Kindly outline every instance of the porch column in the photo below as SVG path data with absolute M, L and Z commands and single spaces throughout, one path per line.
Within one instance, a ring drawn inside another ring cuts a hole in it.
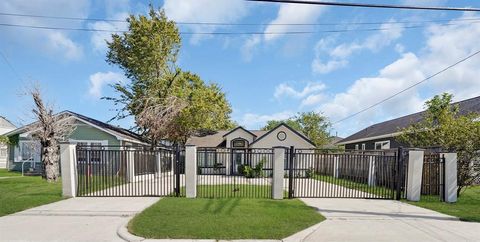
M 416 150 L 410 150 L 409 153 L 408 165 L 407 184 L 407 200 L 412 201 L 419 201 L 421 196 L 422 172 L 423 174 L 424 151 Z
M 285 148 L 283 147 L 274 147 L 273 161 L 272 192 L 272 198 L 275 199 L 283 199 L 283 190 L 284 176 L 285 154 Z
M 369 166 L 368 181 L 368 185 L 371 186 L 375 186 L 376 182 L 376 178 L 375 174 L 376 164 L 375 158 L 374 156 L 370 156 L 369 159 Z
M 185 167 L 186 197 L 189 198 L 196 198 L 197 194 L 197 150 L 196 146 L 188 145 L 185 148 Z
M 443 191 L 445 194 L 445 202 L 452 203 L 457 201 L 457 153 L 441 153 L 440 156 L 444 158 L 445 166 L 444 172 L 445 180 L 444 188 L 446 189 Z
M 61 167 L 62 185 L 62 195 L 65 197 L 76 197 L 77 180 L 76 159 L 76 144 L 60 144 L 60 163 Z

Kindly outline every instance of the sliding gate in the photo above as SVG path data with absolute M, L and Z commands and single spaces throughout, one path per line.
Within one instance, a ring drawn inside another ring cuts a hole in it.
M 330 153 L 322 150 L 308 149 L 291 149 L 286 154 L 287 160 L 285 166 L 287 174 L 288 180 L 285 184 L 289 198 L 297 197 L 306 198 L 358 198 L 381 199 L 395 199 L 397 192 L 401 188 L 396 185 L 404 182 L 398 181 L 397 172 L 399 168 L 397 153 L 388 154 L 380 153 Z
M 118 146 L 87 146 L 77 145 L 76 152 L 77 186 L 77 196 L 84 197 L 124 197 L 147 196 L 181 196 L 185 193 L 181 188 L 184 184 L 184 161 L 185 159 L 184 150 L 177 148 L 157 148 L 153 149 L 144 147 Z

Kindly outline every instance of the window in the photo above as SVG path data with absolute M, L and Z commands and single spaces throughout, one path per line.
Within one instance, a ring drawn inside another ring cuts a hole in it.
M 380 142 L 375 142 L 375 150 L 390 149 L 390 141 L 378 141 Z
M 366 144 L 364 142 L 362 145 L 362 150 L 366 150 Z
M 245 146 L 245 140 L 233 140 L 232 143 L 232 147 L 237 147 L 235 148 L 239 147 L 244 148 Z
M 355 146 L 355 150 L 359 150 L 359 145 L 357 143 Z
M 82 148 L 87 150 L 77 152 L 77 156 L 79 161 L 83 161 L 84 162 L 88 160 L 91 162 L 100 162 L 102 159 L 102 152 L 97 152 L 97 150 L 101 150 L 105 148 L 101 146 L 105 146 L 108 145 L 108 141 L 94 140 L 96 141 L 84 140 L 70 140 L 70 142 L 75 143 L 76 143 L 79 148 Z
M 20 149 L 20 155 L 21 161 L 25 161 L 40 162 L 40 145 L 38 142 L 30 141 L 21 141 L 19 145 Z
M 0 150 L 0 157 L 6 157 L 7 155 L 7 148 L 5 147 L 1 147 Z

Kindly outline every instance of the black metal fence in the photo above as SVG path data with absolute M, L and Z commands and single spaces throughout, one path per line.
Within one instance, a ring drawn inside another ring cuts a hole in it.
M 321 150 L 311 149 L 291 149 L 287 153 L 289 162 L 288 169 L 288 183 L 285 184 L 285 188 L 288 192 L 288 197 L 317 197 L 340 198 L 362 198 L 391 199 L 395 199 L 397 161 L 396 152 L 391 155 L 377 154 L 355 153 L 346 152 L 338 153 L 326 153 Z
M 197 149 L 197 197 L 206 198 L 238 197 L 259 198 L 272 198 L 272 187 L 273 149 L 241 149 L 201 147 Z
M 184 150 L 177 148 L 161 148 L 151 149 L 144 147 L 118 146 L 84 146 L 78 145 L 76 152 L 77 186 L 77 196 L 111 197 L 134 196 L 182 196 L 181 186 L 183 186 L 185 177 L 182 174 L 184 170 Z

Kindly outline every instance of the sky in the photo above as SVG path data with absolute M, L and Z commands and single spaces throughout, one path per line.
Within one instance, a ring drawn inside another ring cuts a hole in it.
M 473 13 L 437 11 L 349 8 L 291 4 L 256 3 L 239 0 L 166 0 L 152 2 L 155 7 L 163 8 L 169 18 L 179 22 L 212 22 L 244 24 L 240 25 L 179 25 L 182 35 L 182 45 L 177 64 L 181 68 L 199 74 L 204 81 L 219 83 L 232 106 L 232 119 L 248 129 L 260 129 L 268 120 L 289 118 L 300 112 L 313 111 L 324 114 L 333 124 L 329 133 L 345 137 L 372 124 L 423 110 L 425 101 L 442 92 L 452 93 L 456 101 L 480 95 L 480 81 L 477 76 L 480 65 L 480 55 L 473 58 L 365 112 L 343 121 L 338 121 L 418 82 L 480 49 L 480 15 Z M 124 19 L 130 14 L 146 14 L 150 1 L 106 0 L 95 1 L 91 0 L 5 0 L 0 2 L 0 13 L 26 14 L 97 19 L 96 21 L 51 19 L 0 15 L 0 96 L 0 114 L 19 126 L 32 120 L 32 100 L 24 93 L 33 85 L 39 85 L 46 99 L 56 111 L 69 110 L 103 121 L 109 121 L 116 113 L 114 104 L 100 97 L 116 95 L 110 84 L 129 81 L 118 67 L 106 63 L 106 43 L 112 33 L 66 30 L 51 30 L 1 26 L 5 24 L 122 30 L 128 29 L 126 23 L 100 21 L 104 19 Z M 480 7 L 480 2 L 471 0 L 427 0 L 420 3 L 431 6 Z M 111 122 L 126 128 L 133 127 L 133 118 Z M 417 0 L 383 1 L 382 3 L 417 4 Z M 243 32 L 235 35 L 207 34 L 220 32 Z M 304 31 L 310 34 L 284 34 Z M 332 32 L 345 29 L 352 30 L 347 32 Z M 278 25 L 291 22 L 297 25 Z

